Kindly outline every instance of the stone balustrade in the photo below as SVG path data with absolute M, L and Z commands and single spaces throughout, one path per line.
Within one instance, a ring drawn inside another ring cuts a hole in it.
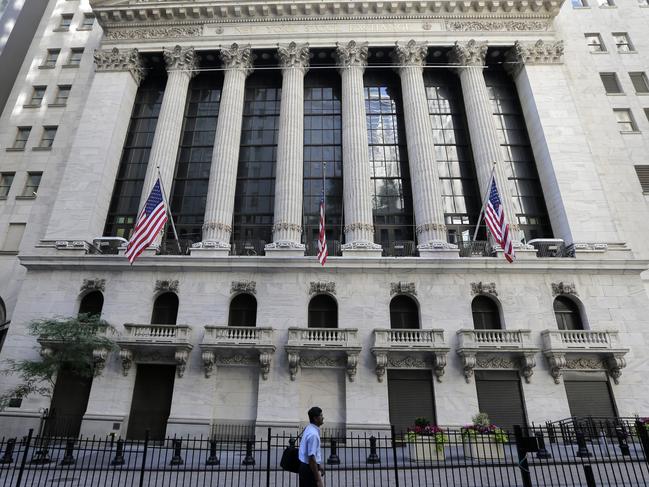
M 357 329 L 318 328 L 288 328 L 288 339 L 287 346 L 327 348 L 332 347 L 360 347 L 360 343 Z
M 137 324 L 124 324 L 125 333 L 121 340 L 126 340 L 140 342 L 148 342 L 152 343 L 169 342 L 173 343 L 178 342 L 191 342 L 192 333 L 191 328 L 187 325 L 171 325 Z
M 460 348 L 469 348 L 495 350 L 506 349 L 523 349 L 533 347 L 532 339 L 530 330 L 478 330 L 462 329 L 457 332 L 459 340 Z
M 618 331 L 576 330 L 546 330 L 541 333 L 543 344 L 543 350 L 569 349 L 572 350 L 600 350 L 615 349 L 620 347 Z

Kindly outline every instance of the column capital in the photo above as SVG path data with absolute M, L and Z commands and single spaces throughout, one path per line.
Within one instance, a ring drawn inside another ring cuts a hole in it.
M 506 53 L 506 69 L 515 76 L 526 65 L 549 64 L 562 64 L 564 51 L 564 41 L 546 42 L 540 39 L 533 43 L 525 43 L 518 41 L 515 42 L 513 48 Z
M 480 42 L 473 39 L 465 43 L 456 42 L 452 48 L 450 54 L 450 61 L 461 66 L 484 66 L 487 49 L 487 42 Z
M 163 48 L 163 55 L 166 65 L 168 71 L 184 71 L 188 73 L 191 78 L 197 74 L 196 70 L 198 66 L 198 57 L 193 47 L 187 48 L 183 48 L 179 45 L 177 45 L 172 49 Z
M 292 42 L 287 45 L 282 45 L 278 44 L 278 55 L 282 69 L 293 68 L 300 69 L 305 74 L 309 67 L 309 43 L 299 44 L 294 43 L 296 42 Z
M 250 45 L 244 46 L 240 46 L 236 43 L 234 43 L 229 47 L 221 48 L 220 55 L 225 69 L 234 69 L 241 70 L 248 76 L 253 70 L 252 53 Z
M 425 65 L 428 52 L 428 47 L 426 42 L 418 43 L 414 40 L 410 40 L 405 44 L 397 42 L 396 41 L 393 56 L 398 63 L 398 68 L 409 67 L 422 67 Z
M 138 86 L 144 77 L 144 68 L 142 60 L 137 49 L 122 49 L 114 48 L 110 50 L 106 49 L 95 49 L 94 56 L 95 67 L 97 72 L 119 72 L 126 71 L 130 72 Z
M 357 43 L 353 40 L 342 46 L 340 43 L 336 43 L 336 56 L 339 68 L 356 67 L 360 67 L 364 69 L 367 64 L 368 52 L 368 42 Z

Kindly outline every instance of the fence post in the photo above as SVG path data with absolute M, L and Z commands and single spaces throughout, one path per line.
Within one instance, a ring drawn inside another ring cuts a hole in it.
M 267 438 L 267 444 L 266 467 L 266 487 L 270 487 L 270 472 L 271 450 L 271 427 L 268 427 Z
M 333 438 L 329 441 L 331 441 L 331 452 L 329 457 L 326 462 L 329 465 L 338 465 L 341 463 L 338 455 L 337 454 L 337 442 L 335 438 Z
M 17 480 L 15 487 L 20 487 L 24 471 L 29 450 L 30 444 L 33 434 L 33 429 L 30 429 L 27 437 L 25 441 L 25 449 L 23 455 Z
M 9 464 L 13 463 L 13 454 L 16 442 L 16 438 L 8 439 L 6 446 L 4 454 L 0 460 L 0 464 Z
M 547 450 L 545 446 L 544 436 L 542 431 L 535 432 L 535 436 L 537 440 L 539 448 L 536 455 L 540 459 L 550 459 L 552 456 Z
M 180 439 L 174 439 L 172 443 L 173 447 L 173 455 L 169 465 L 176 466 L 184 464 L 181 454 L 182 440 Z
M 514 425 L 514 432 L 519 463 L 518 463 L 521 473 L 523 484 L 524 487 L 532 487 L 531 475 L 530 474 L 529 465 L 527 459 L 527 452 L 523 446 L 523 436 L 522 429 L 520 425 Z
M 245 457 L 242 462 L 242 465 L 246 466 L 250 466 L 255 465 L 255 460 L 253 454 L 253 444 L 252 440 L 247 440 L 246 443 L 246 453 Z
M 585 435 L 581 429 L 575 431 L 576 441 L 577 441 L 578 449 L 575 455 L 578 457 L 590 457 L 590 453 L 587 447 Z
M 636 420 L 636 429 L 641 442 L 642 448 L 644 452 L 645 457 L 645 461 L 649 464 L 649 433 L 646 428 L 644 424 L 640 420 Z
M 144 481 L 144 477 L 146 460 L 148 448 L 149 436 L 149 431 L 148 428 L 145 432 L 144 448 L 143 453 L 142 463 L 141 465 L 140 474 L 139 487 L 143 487 Z
M 399 487 L 398 466 L 397 459 L 397 455 L 395 435 L 395 430 L 394 425 L 391 425 L 391 442 L 393 458 L 394 467 L 395 481 L 395 487 Z
M 366 462 L 369 464 L 375 464 L 380 463 L 380 459 L 377 453 L 376 448 L 376 441 L 377 441 L 376 437 L 372 435 L 369 440 L 370 442 L 370 453 L 368 457 Z
M 627 439 L 627 434 L 622 426 L 615 429 L 621 454 L 624 456 L 631 456 L 630 450 Z
M 63 459 L 61 460 L 60 465 L 64 466 L 67 465 L 72 465 L 76 463 L 76 461 L 73 455 L 74 449 L 74 440 L 70 439 L 66 441 L 65 454 Z
M 109 465 L 114 466 L 124 465 L 125 461 L 123 453 L 124 443 L 124 442 L 121 438 L 117 440 L 116 452 L 114 458 Z
M 206 461 L 206 465 L 212 466 L 221 464 L 220 463 L 220 461 L 217 455 L 217 442 L 214 438 L 209 441 L 209 448 L 210 453 L 208 458 Z

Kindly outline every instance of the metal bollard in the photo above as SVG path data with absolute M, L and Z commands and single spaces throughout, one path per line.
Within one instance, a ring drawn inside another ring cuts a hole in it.
M 366 461 L 369 464 L 375 464 L 380 463 L 380 459 L 377 453 L 376 448 L 376 441 L 377 441 L 375 436 L 371 436 L 369 440 L 370 442 L 370 453 Z
M 246 453 L 245 457 L 242 462 L 242 465 L 249 466 L 255 465 L 255 460 L 253 454 L 253 441 L 249 439 L 246 443 Z
M 60 463 L 60 465 L 75 465 L 76 461 L 73 455 L 74 449 L 74 440 L 70 439 L 66 441 L 65 453 L 63 458 Z
M 217 441 L 215 440 L 210 440 L 209 444 L 210 452 L 208 459 L 206 461 L 206 465 L 219 465 L 220 461 L 216 453 L 217 447 Z
M 173 442 L 173 447 L 174 453 L 169 465 L 173 466 L 182 465 L 184 462 L 182 458 L 181 459 L 181 454 L 182 440 L 178 439 L 174 439 Z
M 538 431 L 534 433 L 537 440 L 539 448 L 536 454 L 537 458 L 542 459 L 549 459 L 553 456 L 546 450 L 543 432 Z
M 125 465 L 125 460 L 123 452 L 124 448 L 124 442 L 122 439 L 118 439 L 117 442 L 116 451 L 114 459 L 111 461 L 110 465 L 113 466 Z
M 631 456 L 630 450 L 627 439 L 627 435 L 623 428 L 619 427 L 615 429 L 621 454 L 624 456 Z
M 3 455 L 0 459 L 0 464 L 9 464 L 13 463 L 13 454 L 15 447 L 16 440 L 17 439 L 13 438 L 8 440 L 6 446 L 5 451 Z
M 578 430 L 575 432 L 578 449 L 575 455 L 578 457 L 590 457 L 590 453 L 587 447 L 585 436 L 582 430 Z
M 331 452 L 329 457 L 326 462 L 329 465 L 337 465 L 341 464 L 339 456 L 337 454 L 337 442 L 335 439 L 331 439 Z

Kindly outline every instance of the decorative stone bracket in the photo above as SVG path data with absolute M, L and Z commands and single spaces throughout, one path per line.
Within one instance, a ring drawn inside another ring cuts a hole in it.
M 85 292 L 98 291 L 105 292 L 106 279 L 101 279 L 97 278 L 95 279 L 84 279 L 81 287 L 79 292 Z
M 92 351 L 92 358 L 94 367 L 93 372 L 94 376 L 97 377 L 101 375 L 105 367 L 107 361 L 110 354 L 110 350 L 103 348 L 97 348 Z M 44 358 L 50 357 L 54 355 L 58 349 L 65 346 L 65 343 L 61 341 L 57 341 L 39 340 L 40 345 L 41 343 L 40 355 Z
M 390 357 L 390 352 L 387 351 L 373 350 L 376 362 L 375 372 L 379 383 L 383 381 L 387 368 L 414 369 L 429 368 L 432 364 L 432 369 L 437 381 L 442 383 L 442 378 L 445 373 L 445 368 L 447 364 L 447 351 L 436 351 L 432 353 L 432 362 L 414 357 L 409 355 L 402 359 L 395 359 Z
M 290 379 L 295 382 L 299 370 L 304 367 L 314 368 L 318 367 L 325 368 L 335 368 L 344 367 L 350 383 L 354 381 L 357 372 L 359 351 L 346 351 L 344 358 L 338 358 L 333 356 L 323 355 L 313 358 L 307 358 L 303 357 L 300 351 L 294 350 L 287 351 Z
M 176 365 L 176 372 L 178 377 L 182 378 L 185 372 L 188 359 L 191 351 L 187 349 L 176 349 L 174 353 L 173 359 Z M 124 376 L 127 376 L 135 360 L 134 354 L 132 350 L 122 348 L 119 353 L 122 364 L 122 371 Z
M 536 364 L 535 352 L 526 352 L 514 357 L 503 355 L 484 354 L 473 351 L 460 351 L 458 352 L 462 359 L 463 372 L 466 383 L 470 383 L 476 369 L 486 369 L 490 370 L 497 369 L 518 369 L 526 383 L 530 383 L 534 368 Z
M 179 280 L 157 280 L 155 284 L 155 292 L 169 292 L 178 293 L 179 287 Z
M 544 351 L 550 369 L 550 373 L 554 380 L 555 384 L 560 384 L 563 371 L 568 370 L 606 370 L 613 380 L 615 384 L 619 384 L 619 380 L 622 374 L 621 369 L 627 366 L 624 356 L 626 352 L 614 353 L 603 359 L 598 357 L 577 357 L 567 358 L 565 352 L 560 352 Z
M 478 282 L 470 282 L 471 287 L 471 291 L 472 295 L 489 294 L 494 296 L 498 296 L 498 293 L 496 289 L 496 284 L 493 282 L 488 283 L 484 283 L 482 281 Z
M 259 352 L 258 360 L 251 356 L 243 354 L 237 354 L 232 356 L 220 355 L 211 350 L 204 350 L 201 355 L 206 379 L 213 375 L 216 366 L 249 365 L 254 365 L 258 363 L 260 368 L 260 372 L 263 380 L 267 380 L 269 375 L 273 354 L 273 350 L 263 350 Z

